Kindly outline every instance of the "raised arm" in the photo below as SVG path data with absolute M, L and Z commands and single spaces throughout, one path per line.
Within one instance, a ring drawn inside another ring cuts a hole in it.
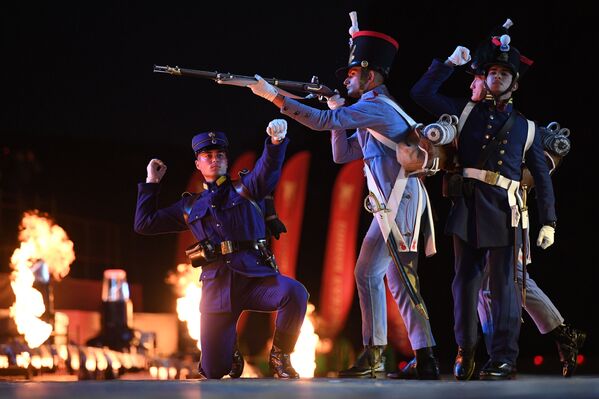
M 188 228 L 184 218 L 184 200 L 179 201 L 166 208 L 158 209 L 157 203 L 160 186 L 159 184 L 166 172 L 166 165 L 161 161 L 157 159 L 152 159 L 147 166 L 147 177 L 145 183 L 139 183 L 134 225 L 134 231 L 140 234 L 151 235 L 165 233 L 184 231 Z
M 247 175 L 243 177 L 243 181 L 249 190 L 255 200 L 260 200 L 273 191 L 280 178 L 286 150 L 289 140 L 286 136 L 287 132 L 287 122 L 283 119 L 275 119 L 269 123 L 266 131 L 270 138 L 266 140 L 263 152 L 257 161 L 254 169 Z
M 464 47 L 458 46 L 452 55 L 445 62 L 435 59 L 429 68 L 411 89 L 410 94 L 415 102 L 436 117 L 440 117 L 442 114 L 459 115 L 467 103 L 467 99 L 458 99 L 449 97 L 439 93 L 440 87 L 453 73 L 455 65 L 461 65 L 469 60 L 469 50 L 467 54 Z

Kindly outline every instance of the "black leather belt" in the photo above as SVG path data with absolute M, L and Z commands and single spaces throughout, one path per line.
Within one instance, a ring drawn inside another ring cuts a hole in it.
M 253 249 L 258 251 L 260 243 L 265 243 L 265 240 L 255 240 L 253 241 L 222 241 L 219 246 L 216 247 L 216 252 L 219 254 L 224 255 L 240 251 Z

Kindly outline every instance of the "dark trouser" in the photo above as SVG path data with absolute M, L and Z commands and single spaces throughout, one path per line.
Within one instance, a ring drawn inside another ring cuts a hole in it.
M 488 260 L 493 323 L 493 335 L 489 352 L 492 361 L 507 362 L 515 365 L 518 352 L 518 340 L 521 322 L 521 298 L 514 282 L 513 275 L 513 246 L 504 247 L 476 249 L 454 235 L 455 275 L 452 286 L 454 302 L 454 331 L 457 344 L 463 348 L 473 348 L 477 341 L 477 310 L 478 294 L 481 287 L 486 261 Z
M 294 279 L 281 275 L 259 278 L 251 278 L 233 272 L 232 277 L 231 297 L 232 313 L 201 313 L 201 344 L 202 348 L 201 367 L 204 374 L 207 378 L 219 379 L 231 371 L 232 357 L 236 340 L 236 325 L 241 312 L 245 310 L 264 311 L 278 311 L 276 322 L 276 330 L 289 335 L 298 335 L 306 313 L 308 294 L 304 286 Z

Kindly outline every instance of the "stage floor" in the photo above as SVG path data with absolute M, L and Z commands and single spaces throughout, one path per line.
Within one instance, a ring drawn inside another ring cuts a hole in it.
M 567 379 L 556 376 L 519 375 L 517 380 L 498 382 L 472 381 L 466 382 L 457 382 L 450 376 L 444 376 L 443 380 L 430 382 L 420 381 L 333 379 L 326 378 L 285 381 L 270 379 L 204 380 L 166 381 L 144 380 L 81 381 L 77 382 L 37 381 L 0 381 L 0 395 L 1 399 L 18 398 L 37 398 L 41 399 L 60 398 L 108 398 L 112 399 L 129 398 L 199 398 L 203 399 L 218 398 L 258 398 L 265 399 L 324 398 L 328 399 L 423 398 L 463 399 L 526 398 L 559 398 L 578 399 L 599 398 L 599 376 L 580 376 Z

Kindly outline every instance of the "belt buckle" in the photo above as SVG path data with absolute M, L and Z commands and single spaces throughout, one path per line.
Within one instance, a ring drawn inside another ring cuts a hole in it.
M 484 178 L 485 183 L 492 185 L 496 185 L 499 179 L 500 174 L 498 172 L 488 171 L 484 171 L 486 172 Z
M 222 241 L 220 244 L 221 254 L 224 255 L 229 254 L 234 252 L 234 248 L 233 243 L 232 241 Z

